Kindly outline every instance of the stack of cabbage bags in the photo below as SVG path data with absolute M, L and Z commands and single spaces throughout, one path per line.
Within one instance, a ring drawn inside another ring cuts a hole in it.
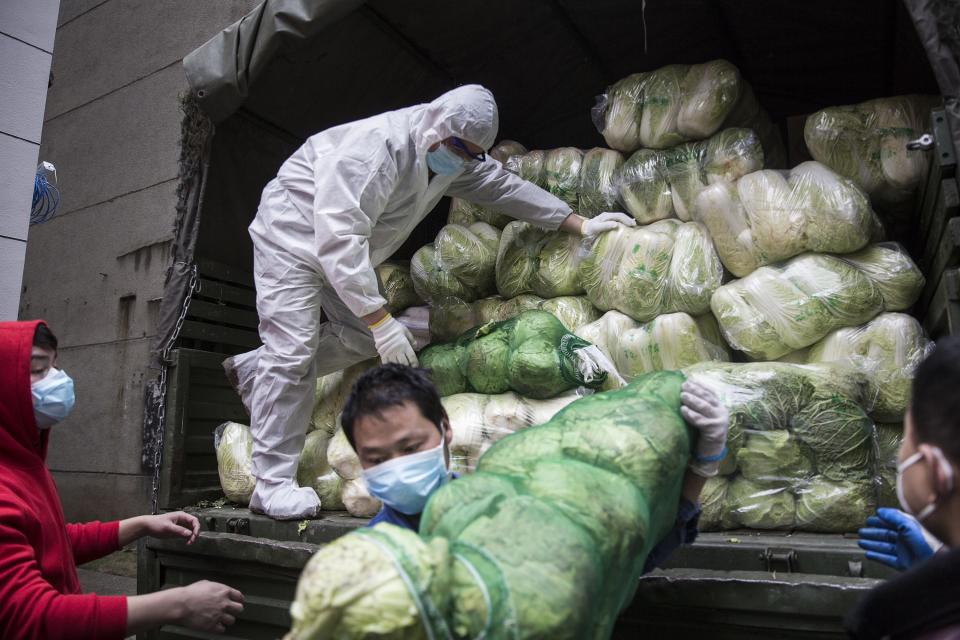
M 292 608 L 293 626 L 287 640 L 387 637 L 398 638 L 602 638 L 609 637 L 619 611 L 631 600 L 648 552 L 672 528 L 691 445 L 690 434 L 679 413 L 681 374 L 653 373 L 622 390 L 592 395 L 569 405 L 544 425 L 528 428 L 499 441 L 484 454 L 475 473 L 450 483 L 432 496 L 421 519 L 420 535 L 388 525 L 355 531 L 322 548 L 309 562 L 300 579 Z
M 467 227 L 449 223 L 441 229 L 434 242 L 416 251 L 411 262 L 411 274 L 415 291 L 420 298 L 431 303 L 446 296 L 452 296 L 469 302 L 494 293 L 496 260 L 500 237 L 500 230 L 484 222 L 476 222 Z
M 698 223 L 663 220 L 647 226 L 629 227 L 622 226 L 599 237 L 589 248 L 579 265 L 580 282 L 593 305 L 602 311 L 617 310 L 640 322 L 646 322 L 664 313 L 684 312 L 698 317 L 709 310 L 711 297 L 723 281 L 723 268 L 705 227 Z
M 507 299 L 497 296 L 486 298 L 470 303 L 465 302 L 457 298 L 448 297 L 435 302 L 430 312 L 430 332 L 434 341 L 452 341 L 470 329 L 491 322 L 497 322 L 510 319 L 525 311 L 538 309 L 553 314 L 569 331 L 575 331 L 582 326 L 598 319 L 601 314 L 585 296 L 562 296 L 546 299 L 530 294 L 522 294 L 516 297 Z
M 653 71 L 633 74 L 612 85 L 598 101 L 593 113 L 595 124 L 610 148 L 629 153 L 641 148 L 662 149 L 707 138 L 723 128 L 740 127 L 752 129 L 757 133 L 767 154 L 767 167 L 782 167 L 785 161 L 782 142 L 768 115 L 761 109 L 748 83 L 743 79 L 735 66 L 724 60 L 715 60 L 704 64 L 686 65 L 669 65 Z
M 930 111 L 941 102 L 937 96 L 908 95 L 870 100 L 859 104 L 831 107 L 816 112 L 807 118 L 804 130 L 804 139 L 813 158 L 825 164 L 838 173 L 853 180 L 865 190 L 875 205 L 883 210 L 910 200 L 925 178 L 929 159 L 924 150 L 908 150 L 906 144 L 930 130 Z
M 781 363 L 702 363 L 685 369 L 685 374 L 699 378 L 718 390 L 731 415 L 727 456 L 721 466 L 720 476 L 709 481 L 701 498 L 703 512 L 699 526 L 705 531 L 737 528 L 797 530 L 821 532 L 854 532 L 877 506 L 876 489 L 877 466 L 873 422 L 861 407 L 867 384 L 858 371 L 838 364 L 800 365 Z
M 718 182 L 702 190 L 696 200 L 693 217 L 706 226 L 724 266 L 736 277 L 744 277 L 762 266 L 780 262 L 805 252 L 830 253 L 852 253 L 881 238 L 882 228 L 864 192 L 851 181 L 838 175 L 822 164 L 813 161 L 800 164 L 788 172 L 765 170 L 750 173 L 733 182 Z
M 807 253 L 776 265 L 762 267 L 743 278 L 721 286 L 713 295 L 710 306 L 728 343 L 754 360 L 775 360 L 792 351 L 810 346 L 836 329 L 864 324 L 883 311 L 904 311 L 918 299 L 924 283 L 923 275 L 901 247 L 894 244 L 870 245 L 856 253 L 841 256 Z
M 664 150 L 642 148 L 635 152 L 619 169 L 613 178 L 619 197 L 625 208 L 640 224 L 648 224 L 663 219 L 674 217 L 687 221 L 692 220 L 692 214 L 697 197 L 709 185 L 733 181 L 764 166 L 763 149 L 756 134 L 750 129 L 732 128 L 721 131 L 705 141 L 683 144 Z
M 467 392 L 496 394 L 514 391 L 525 397 L 545 400 L 582 385 L 596 390 L 604 384 L 607 374 L 593 354 L 601 352 L 572 333 L 553 315 L 542 310 L 525 311 L 511 320 L 486 324 L 464 334 L 453 343 L 433 344 L 422 351 L 419 357 L 421 366 L 431 370 L 431 376 L 441 396 Z
M 667 370 L 679 370 L 700 362 L 713 361 L 730 361 L 730 351 L 720 335 L 716 322 L 709 313 L 696 318 L 684 313 L 675 313 L 661 315 L 646 323 L 638 323 L 628 316 L 616 311 L 609 311 L 598 320 L 576 330 L 577 335 L 598 347 L 609 359 L 625 382 L 629 382 L 648 372 Z M 621 383 L 612 376 L 607 379 L 606 388 L 617 388 Z

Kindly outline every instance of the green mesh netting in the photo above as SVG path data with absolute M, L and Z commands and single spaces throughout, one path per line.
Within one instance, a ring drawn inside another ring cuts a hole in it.
M 432 370 L 432 378 L 442 396 L 466 392 L 493 394 L 514 391 L 525 397 L 540 399 L 553 397 L 569 389 L 580 386 L 599 388 L 606 379 L 606 373 L 585 366 L 579 351 L 592 345 L 568 331 L 556 317 L 544 311 L 531 310 L 503 322 L 493 322 L 466 332 L 453 343 L 430 345 L 421 352 L 419 358 L 422 367 Z

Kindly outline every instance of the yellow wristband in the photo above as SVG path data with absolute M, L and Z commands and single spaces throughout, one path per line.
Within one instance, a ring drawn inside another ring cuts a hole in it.
M 385 316 L 376 322 L 367 326 L 371 329 L 376 328 L 383 324 L 388 320 L 392 318 L 391 314 L 387 313 Z

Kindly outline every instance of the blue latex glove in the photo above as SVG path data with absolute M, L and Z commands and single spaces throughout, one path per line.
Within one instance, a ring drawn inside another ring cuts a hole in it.
M 859 546 L 865 550 L 866 557 L 902 571 L 933 555 L 933 550 L 927 542 L 918 523 L 912 518 L 897 509 L 887 508 L 879 508 L 875 516 L 870 516 L 866 521 L 866 527 L 859 530 Z

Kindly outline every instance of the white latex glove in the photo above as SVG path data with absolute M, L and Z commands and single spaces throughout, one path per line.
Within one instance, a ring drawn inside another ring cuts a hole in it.
M 690 464 L 690 469 L 696 474 L 702 477 L 711 477 L 717 475 L 720 463 L 727 453 L 726 444 L 729 427 L 729 413 L 715 392 L 702 383 L 689 379 L 683 383 L 681 391 L 681 414 L 688 424 L 696 429 L 699 433 L 694 457 Z
M 373 335 L 376 347 L 383 364 L 395 363 L 413 366 L 418 366 L 418 361 L 414 347 L 414 339 L 410 331 L 388 313 L 384 318 L 368 327 Z
M 636 226 L 636 220 L 627 214 L 618 212 L 604 212 L 591 219 L 586 219 L 583 223 L 581 229 L 582 236 L 585 238 L 591 238 L 605 232 L 613 230 L 619 225 L 632 226 Z

